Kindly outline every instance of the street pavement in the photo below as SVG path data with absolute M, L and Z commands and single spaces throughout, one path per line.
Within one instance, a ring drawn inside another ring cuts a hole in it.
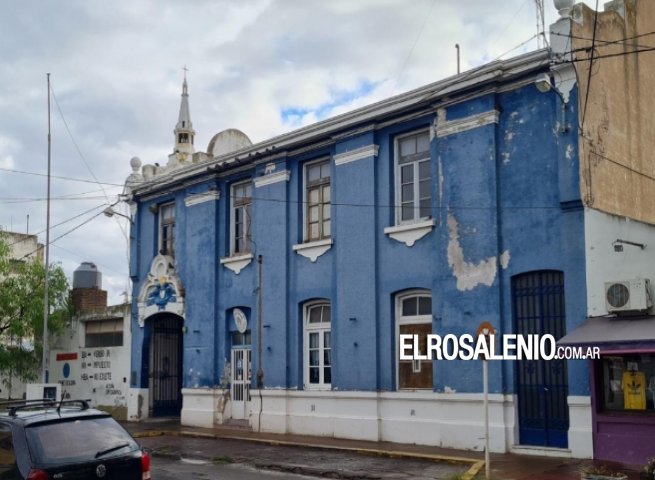
M 178 420 L 130 422 L 122 424 L 146 447 L 152 449 L 154 465 L 159 461 L 177 462 L 181 459 L 209 461 L 213 464 L 231 464 L 233 469 L 240 465 L 263 469 L 321 477 L 351 479 L 423 479 L 476 480 L 484 478 L 483 452 L 463 451 L 435 447 L 384 442 L 373 442 L 289 434 L 260 433 L 233 426 L 219 426 L 211 429 L 181 426 Z M 580 480 L 580 469 L 591 464 L 590 460 L 509 454 L 491 454 L 491 479 L 496 480 Z M 619 465 L 611 466 L 627 474 L 629 480 L 639 480 L 638 467 L 629 468 Z
M 151 471 L 153 479 L 160 480 L 200 479 L 207 480 L 312 480 L 313 477 L 302 476 L 281 472 L 262 471 L 246 465 L 240 464 L 215 464 L 209 461 L 197 462 L 192 462 L 158 457 L 153 459 Z

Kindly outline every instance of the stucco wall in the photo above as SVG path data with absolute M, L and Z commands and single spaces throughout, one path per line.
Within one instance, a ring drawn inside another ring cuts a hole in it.
M 648 46 L 648 37 L 641 35 L 652 32 L 655 21 L 655 2 L 648 0 L 626 0 L 615 4 L 624 5 L 624 18 L 616 11 L 598 12 L 596 30 L 595 59 L 591 68 L 592 74 L 589 80 L 590 61 L 575 62 L 580 88 L 579 100 L 581 133 L 580 151 L 581 187 L 586 205 L 605 212 L 655 224 L 655 163 L 651 157 L 655 146 L 655 123 L 652 118 L 655 107 L 655 77 L 654 73 L 655 57 L 652 53 L 630 53 Z M 572 48 L 577 59 L 588 59 L 590 54 L 585 49 L 591 46 L 594 27 L 595 11 L 581 4 L 576 6 L 572 31 Z
M 587 262 L 588 314 L 593 317 L 607 314 L 604 286 L 605 282 L 623 281 L 639 278 L 644 278 L 655 282 L 655 265 L 653 251 L 655 244 L 655 226 L 608 214 L 591 209 L 587 209 L 585 216 L 585 245 Z M 644 245 L 643 249 L 638 246 L 616 242 L 616 240 L 623 240 Z M 615 244 L 623 248 L 619 253 L 613 248 Z
M 515 331 L 511 315 L 511 277 L 529 271 L 550 269 L 564 271 L 568 330 L 580 324 L 586 313 L 584 282 L 583 212 L 578 196 L 577 131 L 559 129 L 560 107 L 555 93 L 539 93 L 528 75 L 521 86 L 434 108 L 432 113 L 343 136 L 294 154 L 274 158 L 276 181 L 262 182 L 253 191 L 253 233 L 255 252 L 263 257 L 263 362 L 266 388 L 303 389 L 302 303 L 319 297 L 332 301 L 333 365 L 333 390 L 396 390 L 395 294 L 416 287 L 432 291 L 434 333 L 473 333 L 482 319 L 492 322 L 501 333 Z M 133 233 L 132 270 L 135 297 L 146 279 L 156 249 L 157 221 L 152 206 L 170 201 L 176 201 L 176 268 L 185 289 L 184 384 L 186 388 L 217 386 L 229 353 L 232 308 L 248 309 L 253 349 L 257 344 L 257 258 L 236 274 L 218 262 L 229 254 L 230 184 L 245 179 L 265 179 L 266 163 L 231 172 L 140 201 Z M 397 135 L 419 129 L 431 129 L 431 164 L 434 228 L 410 246 L 389 236 L 384 230 L 394 225 L 394 141 Z M 320 158 L 331 158 L 333 245 L 314 262 L 292 250 L 302 239 L 303 211 L 303 163 Z M 435 362 L 434 391 L 478 392 L 482 391 L 480 362 Z M 133 387 L 147 388 L 147 327 L 139 327 L 134 310 Z M 514 387 L 513 362 L 494 362 L 491 367 L 491 392 L 512 394 Z M 586 366 L 575 364 L 569 368 L 570 395 L 587 395 Z M 184 199 L 215 187 L 221 197 L 187 207 Z M 362 148 L 369 153 L 353 161 L 335 164 L 334 157 Z M 577 121 L 571 104 L 567 113 L 572 122 Z M 257 371 L 257 355 L 253 354 L 253 372 Z
M 101 312 L 94 313 L 94 318 L 115 318 L 119 315 L 123 320 L 123 347 L 85 347 L 85 323 L 95 321 L 87 316 L 76 320 L 71 328 L 51 342 L 49 375 L 51 383 L 61 383 L 63 391 L 73 399 L 91 399 L 92 405 L 109 412 L 119 419 L 127 419 L 127 400 L 130 376 L 131 320 L 128 304 L 109 308 Z

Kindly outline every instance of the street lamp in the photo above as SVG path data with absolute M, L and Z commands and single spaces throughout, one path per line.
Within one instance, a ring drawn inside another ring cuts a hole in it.
M 109 218 L 114 217 L 112 216 L 117 215 L 125 218 L 131 221 L 133 220 L 130 217 L 119 212 L 117 212 L 112 208 L 114 207 L 110 205 L 103 210 L 104 215 Z

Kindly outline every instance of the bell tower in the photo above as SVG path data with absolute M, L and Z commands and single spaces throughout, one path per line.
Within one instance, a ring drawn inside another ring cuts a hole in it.
M 174 130 L 175 138 L 174 154 L 179 162 L 190 161 L 194 151 L 194 140 L 195 132 L 192 125 L 189 108 L 188 93 L 188 88 L 186 75 L 187 69 L 185 65 L 184 70 L 184 77 L 178 121 Z

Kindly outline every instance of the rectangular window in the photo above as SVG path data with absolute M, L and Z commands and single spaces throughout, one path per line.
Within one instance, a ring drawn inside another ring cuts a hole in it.
M 309 389 L 331 389 L 331 311 L 330 304 L 322 302 L 311 304 L 305 307 L 304 329 L 305 333 L 305 386 Z
M 396 156 L 397 160 L 396 181 L 396 195 L 398 211 L 396 220 L 398 224 L 413 223 L 432 218 L 432 199 L 429 131 L 423 131 L 399 137 L 396 142 Z
M 231 255 L 237 255 L 246 254 L 251 252 L 251 225 L 252 193 L 252 183 L 251 181 L 236 184 L 231 187 L 231 202 L 232 206 L 231 225 Z
M 305 165 L 305 187 L 306 191 L 305 206 L 305 242 L 311 242 L 331 238 L 331 199 L 330 176 L 330 161 L 326 160 Z
M 106 347 L 123 346 L 123 319 L 118 318 L 109 320 L 92 321 L 86 322 L 85 343 L 86 348 Z
M 652 413 L 655 409 L 655 353 L 636 353 L 635 354 L 602 356 L 598 373 L 600 394 L 600 409 L 605 411 L 642 412 L 648 411 Z
M 159 213 L 160 218 L 159 243 L 159 248 L 160 254 L 174 256 L 175 230 L 175 203 L 170 203 L 165 205 L 160 206 Z

